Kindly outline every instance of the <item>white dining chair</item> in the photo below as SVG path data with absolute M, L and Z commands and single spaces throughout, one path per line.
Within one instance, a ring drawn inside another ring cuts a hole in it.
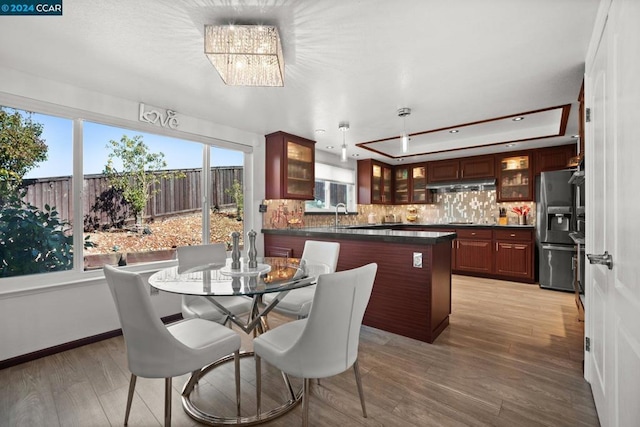
M 229 321 L 229 317 L 211 302 L 208 298 L 213 298 L 235 316 L 245 316 L 250 312 L 252 305 L 252 301 L 249 297 L 241 296 L 205 297 L 183 295 L 181 309 L 183 318 L 200 318 L 213 321 L 218 323 L 225 324 Z M 224 265 L 226 261 L 226 243 L 216 243 L 214 244 L 177 247 L 178 269 L 179 272 L 207 264 L 219 264 Z
M 237 415 L 240 416 L 240 390 L 239 351 L 241 344 L 240 336 L 235 332 L 219 324 L 202 319 L 189 319 L 165 326 L 155 313 L 147 290 L 139 274 L 121 270 L 105 264 L 104 269 L 105 277 L 114 300 L 125 340 L 128 365 L 131 375 L 125 415 L 124 425 L 127 425 L 137 377 L 152 378 L 165 378 L 165 403 L 164 420 L 165 426 L 171 426 L 171 407 L 172 377 L 192 373 L 191 379 L 184 389 L 183 394 L 189 394 L 197 382 L 204 367 L 230 354 L 234 353 Z
M 261 414 L 261 360 L 263 359 L 286 374 L 303 379 L 303 426 L 308 426 L 309 400 L 309 380 L 330 377 L 343 372 L 353 366 L 364 418 L 367 417 L 365 403 L 357 359 L 360 330 L 363 318 L 372 290 L 378 264 L 372 263 L 358 268 L 319 276 L 313 306 L 308 318 L 286 323 L 259 336 L 253 342 L 256 371 L 257 414 Z
M 306 287 L 290 291 L 278 303 L 273 309 L 274 312 L 294 317 L 298 319 L 307 318 L 311 309 L 316 289 L 316 284 Z M 333 242 L 306 240 L 301 258 L 310 264 L 322 264 L 328 267 L 328 273 L 335 272 L 340 252 L 340 243 Z M 273 293 L 268 293 L 263 295 L 263 303 L 270 304 L 277 295 Z

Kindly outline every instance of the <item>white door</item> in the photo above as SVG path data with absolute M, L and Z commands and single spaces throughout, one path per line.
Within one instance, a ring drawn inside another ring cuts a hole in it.
M 640 217 L 640 199 L 638 192 L 640 181 L 640 27 L 640 0 L 613 0 L 596 54 L 587 66 L 586 95 L 587 107 L 591 109 L 591 122 L 587 123 L 586 158 L 587 220 L 586 253 L 600 257 L 600 263 L 608 260 L 603 256 L 607 251 L 611 258 L 611 270 L 607 264 L 587 264 L 586 271 L 587 298 L 586 319 L 586 336 L 590 338 L 590 351 L 585 352 L 585 376 L 590 382 L 602 426 L 640 426 Z

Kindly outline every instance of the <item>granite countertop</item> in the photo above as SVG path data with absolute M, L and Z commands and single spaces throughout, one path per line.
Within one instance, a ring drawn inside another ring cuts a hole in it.
M 524 225 L 512 224 L 507 225 L 491 224 L 461 223 L 381 223 L 379 224 L 362 224 L 342 227 L 342 228 L 361 229 L 390 228 L 397 227 L 397 226 L 421 228 L 425 227 L 434 228 L 464 228 L 468 227 L 487 228 L 495 229 L 493 228 L 520 229 L 532 229 L 536 227 L 531 224 Z
M 362 240 L 381 241 L 386 242 L 434 245 L 443 242 L 448 242 L 452 240 L 456 237 L 455 233 L 448 232 L 426 231 L 396 230 L 391 230 L 389 225 L 382 225 L 378 227 L 357 228 L 357 226 L 351 227 L 324 227 L 289 229 L 263 229 L 262 234 L 274 234 L 294 236 L 315 237 L 321 237 L 337 239 Z

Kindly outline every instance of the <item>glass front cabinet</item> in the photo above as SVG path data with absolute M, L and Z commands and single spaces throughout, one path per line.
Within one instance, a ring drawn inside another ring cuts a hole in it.
M 514 153 L 508 156 L 498 157 L 498 202 L 519 201 L 533 201 L 533 179 L 531 163 L 531 153 Z
M 314 200 L 315 178 L 315 143 L 316 142 L 282 132 L 277 132 L 266 136 L 266 199 L 287 199 Z

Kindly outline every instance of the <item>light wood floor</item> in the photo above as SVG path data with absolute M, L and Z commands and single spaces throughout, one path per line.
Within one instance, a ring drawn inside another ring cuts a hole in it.
M 582 377 L 582 326 L 578 321 L 572 294 L 543 290 L 534 285 L 454 276 L 451 324 L 432 345 L 366 327 L 362 330 L 359 357 L 369 418 L 362 417 L 352 370 L 312 386 L 310 417 L 313 426 L 597 426 L 598 422 L 589 386 Z M 0 371 L 0 426 L 99 426 L 122 425 L 129 377 L 121 336 Z M 160 424 L 163 416 L 163 380 L 138 379 L 129 426 L 151 426 Z M 198 387 L 196 399 L 203 408 L 231 415 L 234 394 L 232 364 L 210 374 Z M 242 402 L 244 412 L 248 414 L 255 408 L 254 366 L 252 357 L 242 361 Z M 284 391 L 279 373 L 263 364 L 263 408 L 268 408 Z M 174 379 L 173 426 L 198 425 L 183 412 L 178 393 L 187 377 Z M 301 425 L 301 407 L 268 425 L 274 426 Z M 287 319 L 269 316 L 272 327 Z M 250 348 L 250 338 L 243 345 Z

